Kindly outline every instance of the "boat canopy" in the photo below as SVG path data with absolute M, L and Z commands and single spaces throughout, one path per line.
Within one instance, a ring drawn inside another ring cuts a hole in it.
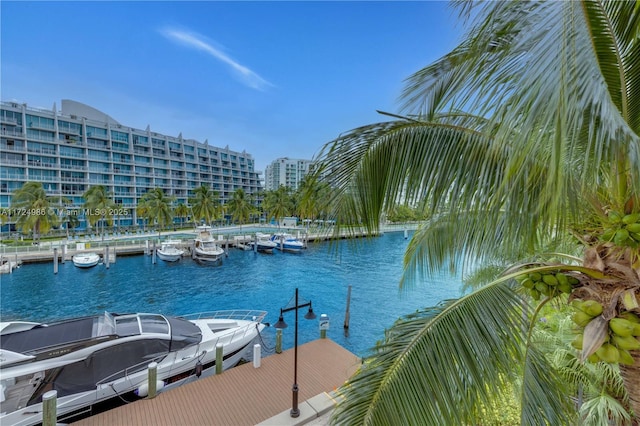
M 172 350 L 199 343 L 202 337 L 200 330 L 196 325 L 183 319 L 175 318 L 169 318 L 156 314 L 137 314 L 119 315 L 106 312 L 102 315 L 72 319 L 54 323 L 37 325 L 31 329 L 0 335 L 0 349 L 23 354 L 34 355 L 44 355 L 37 358 L 61 355 L 60 349 L 67 347 L 67 353 L 73 347 L 86 346 L 105 339 L 153 333 L 166 335 L 167 340 L 171 340 Z

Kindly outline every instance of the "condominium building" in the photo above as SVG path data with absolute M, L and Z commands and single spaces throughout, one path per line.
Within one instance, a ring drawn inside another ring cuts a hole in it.
M 289 188 L 292 190 L 297 190 L 304 177 L 310 172 L 313 163 L 312 160 L 292 159 L 286 157 L 279 158 L 267 165 L 265 173 L 265 190 L 275 190 L 281 185 Z
M 12 192 L 28 181 L 40 181 L 48 195 L 64 197 L 75 207 L 80 207 L 85 202 L 81 195 L 91 186 L 103 184 L 113 196 L 115 203 L 131 212 L 128 223 L 136 223 L 135 208 L 141 196 L 151 189 L 158 187 L 181 203 L 187 203 L 195 188 L 205 185 L 218 192 L 223 203 L 229 200 L 236 189 L 241 188 L 250 195 L 261 190 L 260 172 L 254 171 L 255 163 L 251 154 L 213 146 L 191 139 L 160 134 L 147 128 L 142 130 L 122 125 L 108 115 L 87 105 L 69 100 L 62 100 L 60 112 L 55 106 L 50 110 L 35 108 L 15 102 L 2 102 L 0 108 L 1 133 L 0 146 L 0 207 L 10 207 Z M 127 224 L 127 218 L 120 218 L 122 224 Z

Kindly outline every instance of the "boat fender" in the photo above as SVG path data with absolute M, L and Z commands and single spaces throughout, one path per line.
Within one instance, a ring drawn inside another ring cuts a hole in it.
M 201 362 L 199 361 L 198 361 L 195 366 L 195 375 L 199 378 L 201 375 L 203 370 L 203 366 Z
M 146 397 L 148 394 L 148 382 L 145 382 L 138 388 L 133 392 L 139 397 Z M 164 381 L 158 380 L 156 384 L 156 390 L 159 391 L 164 388 Z

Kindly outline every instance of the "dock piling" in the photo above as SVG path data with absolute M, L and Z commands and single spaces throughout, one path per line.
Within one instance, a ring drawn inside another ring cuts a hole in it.
M 156 396 L 157 390 L 157 362 L 153 362 L 148 365 L 148 399 L 152 399 Z
M 349 327 L 350 311 L 350 304 L 351 292 L 352 286 L 350 285 L 348 286 L 347 299 L 346 310 L 345 314 L 344 327 L 346 333 Z
M 221 374 L 223 370 L 223 344 L 221 343 L 217 343 L 216 346 L 216 360 L 215 364 L 216 368 L 216 374 Z
M 61 263 L 64 264 L 65 264 L 66 257 L 67 253 L 67 244 L 63 244 L 65 245 L 62 245 L 62 250 Z
M 107 270 L 108 269 L 109 269 L 110 264 L 110 260 L 109 245 L 106 245 L 105 249 L 104 262 Z
M 156 264 L 157 249 L 156 246 L 156 240 L 153 241 L 152 258 L 152 264 Z
M 282 353 L 282 329 L 277 329 L 276 332 L 276 341 L 275 352 L 278 354 Z
M 260 344 L 254 344 L 253 349 L 253 364 L 254 368 L 259 368 L 261 365 L 261 348 Z
M 56 426 L 57 414 L 57 391 L 52 390 L 45 393 L 42 398 L 43 402 L 43 426 Z
M 58 272 L 58 250 L 59 249 L 55 248 L 53 250 L 53 270 L 54 274 L 57 274 Z

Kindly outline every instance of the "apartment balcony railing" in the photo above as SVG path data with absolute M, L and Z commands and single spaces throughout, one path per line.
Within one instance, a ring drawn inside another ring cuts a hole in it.
M 4 151 L 21 152 L 25 152 L 26 150 L 27 149 L 23 146 L 18 146 L 14 145 L 12 146 L 4 144 L 2 145 L 0 145 L 0 151 Z
M 0 134 L 2 134 L 2 136 L 10 136 L 16 138 L 24 138 L 24 133 L 22 130 L 16 129 L 2 129 L 2 133 L 1 131 Z
M 28 165 L 34 167 L 54 168 L 58 166 L 57 165 L 56 163 L 49 163 L 36 160 L 30 160 L 29 162 L 28 160 Z
M 0 163 L 1 163 L 4 165 L 19 165 L 23 166 L 27 163 L 23 160 L 7 159 L 0 159 Z
M 71 164 L 61 163 L 60 166 L 61 169 L 74 170 L 81 170 L 86 171 L 87 169 L 87 167 L 82 165 Z
M 35 153 L 52 155 L 56 155 L 56 151 L 55 149 L 47 148 L 41 148 L 29 147 L 28 149 L 27 147 L 27 152 L 31 153 Z

